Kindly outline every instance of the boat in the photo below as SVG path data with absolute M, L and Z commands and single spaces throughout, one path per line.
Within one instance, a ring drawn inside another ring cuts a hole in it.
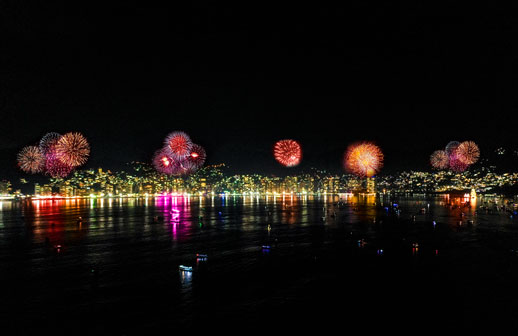
M 269 245 L 263 245 L 262 248 L 266 250 L 272 249 L 271 248 L 271 246 Z
M 192 272 L 193 268 L 190 266 L 180 265 L 179 267 L 180 271 L 191 272 Z
M 197 259 L 206 259 L 208 258 L 207 254 L 196 254 Z

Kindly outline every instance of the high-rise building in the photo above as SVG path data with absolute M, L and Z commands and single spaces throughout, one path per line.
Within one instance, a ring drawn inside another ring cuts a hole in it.
M 39 183 L 35 183 L 34 188 L 34 195 L 41 195 L 41 185 L 40 187 Z
M 6 195 L 10 194 L 11 190 L 11 184 L 9 181 L 3 180 L 4 181 L 0 181 L 0 195 Z
M 367 193 L 372 194 L 376 192 L 375 187 L 375 177 L 368 177 L 366 183 L 366 189 Z

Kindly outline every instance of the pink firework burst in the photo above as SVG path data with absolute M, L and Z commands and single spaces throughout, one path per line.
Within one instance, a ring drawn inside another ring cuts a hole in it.
M 177 160 L 181 160 L 187 157 L 191 152 L 193 144 L 189 136 L 184 132 L 176 131 L 171 133 L 166 137 L 165 142 L 165 148 L 168 152 L 168 153 L 172 158 Z
M 55 155 L 50 154 L 46 155 L 45 172 L 52 177 L 57 178 L 63 178 L 69 175 L 73 171 L 73 167 L 64 163 Z
M 204 164 L 206 159 L 206 153 L 203 147 L 199 145 L 195 144 L 193 144 L 190 155 L 187 156 L 185 160 L 185 165 L 187 168 L 188 166 L 191 171 L 194 170 L 201 168 Z
M 174 159 L 170 156 L 167 150 L 163 149 L 156 151 L 153 160 L 153 164 L 156 170 L 161 173 L 169 175 L 173 174 L 175 167 L 176 163 Z

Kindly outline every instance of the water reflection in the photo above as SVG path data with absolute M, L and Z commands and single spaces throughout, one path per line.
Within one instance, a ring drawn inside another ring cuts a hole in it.
M 383 274 L 415 274 L 407 271 L 423 265 L 431 265 L 430 278 L 434 280 L 436 266 L 446 260 L 448 265 L 443 274 L 452 274 L 460 264 L 469 267 L 483 261 L 516 262 L 518 248 L 516 242 L 516 204 L 510 199 L 487 197 L 468 198 L 461 196 L 405 196 L 383 195 L 377 198 L 369 195 L 294 195 L 260 196 L 254 195 L 243 197 L 228 195 L 127 199 L 89 199 L 16 202 L 0 202 L 0 263 L 8 289 L 15 288 L 5 307 L 20 304 L 16 312 L 41 312 L 63 307 L 57 302 L 66 302 L 66 307 L 82 307 L 86 299 L 95 298 L 101 304 L 92 306 L 91 312 L 106 306 L 102 314 L 111 317 L 110 312 L 114 306 L 126 315 L 145 307 L 163 312 L 164 307 L 175 306 L 171 311 L 194 315 L 203 302 L 215 302 L 214 307 L 231 296 L 237 311 L 256 299 L 286 297 L 306 291 L 308 287 L 301 284 L 312 283 L 322 274 L 322 279 L 314 288 L 313 297 L 318 297 L 333 277 L 339 285 L 327 293 L 331 296 L 343 289 L 348 294 L 355 284 L 344 285 L 344 281 L 368 273 L 365 279 Z M 28 308 L 19 302 L 43 302 L 40 306 Z M 180 264 L 193 265 L 193 272 L 178 270 Z M 121 302 L 117 305 L 106 305 L 105 300 Z M 365 286 L 362 294 L 371 291 L 374 286 Z M 159 296 L 165 304 L 153 306 Z M 206 253 L 211 261 L 199 257 L 199 253 Z M 490 279 L 494 273 L 492 266 L 487 268 Z M 299 284 L 300 290 L 283 284 Z M 18 279 L 28 279 L 22 285 L 17 284 Z M 46 238 L 52 241 L 47 247 L 44 243 Z M 272 274 L 280 274 L 279 278 L 272 278 Z M 142 300 L 134 304 L 134 297 Z M 447 280 L 436 283 L 450 284 Z M 53 251 L 60 245 L 59 253 Z M 507 268 L 501 274 L 508 275 Z
M 481 226 L 509 230 L 514 220 L 518 219 L 517 207 L 513 200 L 499 197 L 472 197 L 468 195 L 414 196 L 410 197 L 385 195 L 358 195 L 346 194 L 317 196 L 304 194 L 299 196 L 291 194 L 269 195 L 248 195 L 244 197 L 223 194 L 206 197 L 175 196 L 134 199 L 119 198 L 34 200 L 21 202 L 0 201 L 0 233 L 4 236 L 13 232 L 30 232 L 29 236 L 32 241 L 40 243 L 47 239 L 60 244 L 78 244 L 85 239 L 119 235 L 143 237 L 148 240 L 166 233 L 175 248 L 179 243 L 196 241 L 205 236 L 219 237 L 226 232 L 239 232 L 257 236 L 261 240 L 272 240 L 284 236 L 292 238 L 299 230 L 314 226 L 323 226 L 334 231 L 348 225 L 361 225 L 355 228 L 364 238 L 380 230 L 387 220 L 394 218 L 418 225 L 425 224 L 434 230 L 440 230 L 444 224 L 457 233 Z
M 184 289 L 190 289 L 192 286 L 192 271 L 188 271 L 180 270 L 180 278 L 182 285 Z

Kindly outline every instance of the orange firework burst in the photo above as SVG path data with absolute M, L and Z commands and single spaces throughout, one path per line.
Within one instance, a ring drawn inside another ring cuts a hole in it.
M 277 142 L 274 146 L 274 156 L 277 161 L 284 166 L 289 167 L 297 166 L 300 162 L 302 157 L 302 152 L 301 147 L 299 143 L 293 140 L 281 140 Z
M 378 173 L 383 165 L 383 154 L 380 148 L 374 144 L 369 142 L 363 142 L 358 144 L 350 145 L 347 150 L 344 157 L 344 165 L 346 170 L 356 175 L 363 177 L 371 177 Z
M 61 136 L 57 143 L 56 148 L 57 156 L 61 162 L 69 166 L 74 167 L 80 166 L 86 162 L 88 158 L 90 151 L 90 147 L 87 140 L 81 133 L 75 132 L 71 132 Z
M 457 148 L 457 155 L 459 160 L 463 163 L 467 165 L 469 165 L 473 164 L 477 162 L 480 156 L 480 151 L 478 146 L 475 142 L 471 141 L 463 141 Z
M 430 162 L 433 168 L 441 170 L 442 169 L 447 169 L 449 166 L 450 162 L 450 158 L 445 150 L 436 150 L 438 151 L 434 151 L 430 157 Z
M 45 165 L 45 157 L 37 146 L 27 146 L 22 149 L 19 153 L 17 158 L 18 160 L 18 164 L 21 170 L 25 172 L 34 174 L 40 172 L 44 169 Z

